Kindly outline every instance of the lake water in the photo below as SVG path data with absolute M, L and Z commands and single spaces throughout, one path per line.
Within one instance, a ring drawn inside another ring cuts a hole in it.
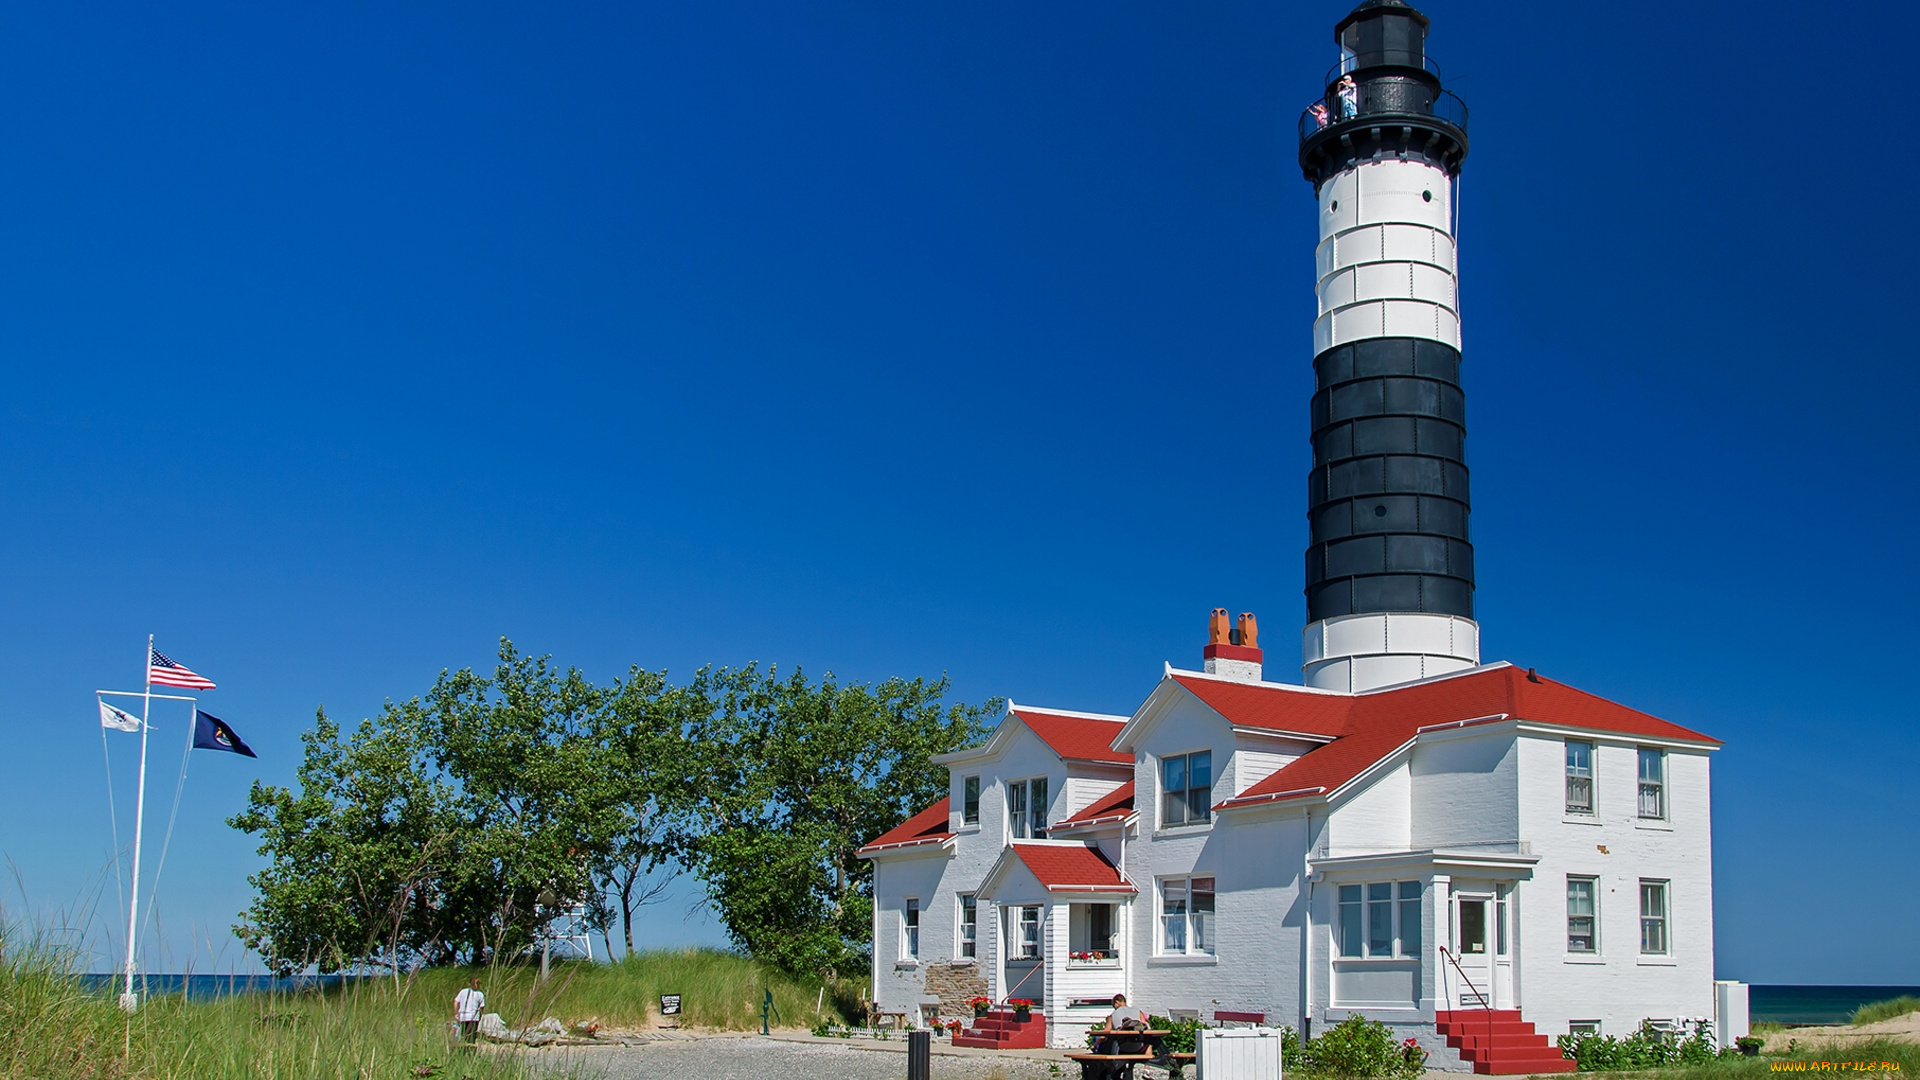
M 1854 1011 L 1863 1005 L 1907 995 L 1920 997 L 1920 987 L 1898 986 L 1752 985 L 1750 989 L 1750 1019 L 1755 1022 L 1766 1021 L 1793 1024 L 1833 1024 L 1846 1022 Z
M 135 988 L 144 996 L 170 996 L 184 992 L 190 1000 L 244 994 L 274 993 L 285 994 L 337 989 L 348 982 L 362 980 L 368 976 L 322 975 L 300 975 L 284 978 L 261 974 L 161 974 L 135 975 Z M 118 993 L 124 986 L 124 974 L 97 974 L 81 974 L 82 985 L 93 992 Z

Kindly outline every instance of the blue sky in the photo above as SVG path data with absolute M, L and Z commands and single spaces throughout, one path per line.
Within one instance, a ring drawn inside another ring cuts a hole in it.
M 0 24 L 0 317 L 0 497 L 6 604 L 0 627 L 0 848 L 16 867 L 10 913 L 114 906 L 94 688 L 136 686 L 143 637 L 222 684 L 206 700 L 262 757 L 196 756 L 162 887 L 155 969 L 245 967 L 227 929 L 247 902 L 252 844 L 223 825 L 254 777 L 287 783 L 316 705 L 349 722 L 426 688 L 442 668 L 489 664 L 500 635 L 606 679 L 635 663 L 676 673 L 755 660 L 855 679 L 949 672 L 958 695 L 1129 713 L 1169 661 L 1196 667 L 1209 608 L 1259 612 L 1275 678 L 1297 664 L 1311 360 L 1313 201 L 1293 162 L 1293 121 L 1331 60 L 1340 3 L 1060 4 L 216 5 L 146 11 L 84 3 L 9 7 Z M 1916 749 L 1914 487 L 1916 217 L 1903 209 L 1917 157 L 1901 98 L 1848 88 L 1863 42 L 1786 4 L 1708 8 L 1634 2 L 1606 6 L 1433 4 L 1432 54 L 1474 111 L 1461 218 L 1465 362 L 1484 651 L 1727 740 L 1713 768 L 1718 974 L 1758 982 L 1920 982 L 1919 872 L 1905 803 Z M 649 913 L 648 942 L 719 940 L 683 897 Z M 155 814 L 169 806 L 179 727 L 155 741 Z M 1912 40 L 1920 14 L 1879 8 L 1872 40 Z

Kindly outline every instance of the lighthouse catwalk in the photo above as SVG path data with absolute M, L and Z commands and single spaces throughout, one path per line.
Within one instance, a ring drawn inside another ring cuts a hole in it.
M 874 865 L 873 987 L 879 1006 L 918 1021 L 967 1020 L 956 1045 L 1081 1047 L 1117 993 L 1152 1014 L 1318 1031 L 1353 1016 L 1381 1021 L 1423 1049 L 1430 1069 L 1506 1074 L 1573 1071 L 1552 1038 L 1580 1032 L 1630 1033 L 1646 1018 L 1677 1025 L 1704 1019 L 1723 1046 L 1746 1033 L 1744 986 L 1714 979 L 1709 736 L 1576 689 L 1524 665 L 1482 661 L 1474 597 L 1455 210 L 1469 119 L 1427 52 L 1428 17 L 1396 0 L 1368 0 L 1335 24 L 1333 60 L 1298 119 L 1299 163 L 1314 194 L 1316 313 L 1281 363 L 1313 363 L 1301 684 L 1267 682 L 1255 617 L 1213 609 L 1196 671 L 1166 665 L 1146 699 L 1128 716 L 1013 703 L 986 744 L 935 758 L 949 770 L 949 793 L 861 849 Z M 975 1019 L 971 999 L 1034 1002 L 1030 1016 L 1003 1007 Z

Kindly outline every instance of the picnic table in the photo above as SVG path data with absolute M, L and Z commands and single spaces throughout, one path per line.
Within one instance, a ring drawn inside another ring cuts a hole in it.
M 1082 1080 L 1133 1080 L 1135 1067 L 1138 1063 L 1162 1060 L 1166 1057 L 1162 1041 L 1169 1031 L 1164 1029 L 1095 1028 L 1092 1033 L 1100 1037 L 1096 1051 L 1067 1054 L 1069 1058 L 1080 1063 Z

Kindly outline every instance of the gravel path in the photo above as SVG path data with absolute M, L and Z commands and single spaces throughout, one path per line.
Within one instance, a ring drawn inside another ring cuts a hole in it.
M 742 1038 L 705 1038 L 628 1048 L 574 1048 L 529 1054 L 526 1060 L 538 1072 L 596 1080 L 811 1080 L 905 1080 L 906 1060 L 904 1052 L 746 1037 Z M 936 1054 L 930 1059 L 933 1080 L 1019 1080 L 1078 1075 L 1078 1069 L 1070 1066 L 1053 1073 L 1049 1062 L 1013 1057 L 958 1057 Z

